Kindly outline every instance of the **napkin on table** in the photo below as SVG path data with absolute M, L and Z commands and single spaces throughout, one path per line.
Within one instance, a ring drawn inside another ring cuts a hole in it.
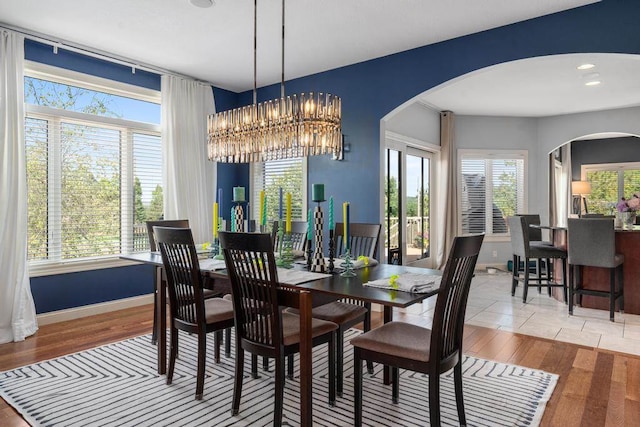
M 438 288 L 440 286 L 441 276 L 437 275 L 433 275 L 413 273 L 406 273 L 397 276 L 393 276 L 390 278 L 381 279 L 364 283 L 365 286 L 377 287 L 387 289 L 392 289 L 415 293 L 426 293 Z

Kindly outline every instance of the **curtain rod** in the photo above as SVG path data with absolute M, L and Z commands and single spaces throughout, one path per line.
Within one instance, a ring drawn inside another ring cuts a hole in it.
M 87 56 L 126 66 L 131 68 L 134 74 L 137 69 L 158 74 L 167 74 L 177 77 L 190 79 L 211 86 L 215 86 L 213 83 L 197 79 L 191 76 L 182 74 L 158 67 L 139 62 L 120 56 L 61 39 L 55 39 L 50 36 L 0 22 L 0 28 L 18 33 L 31 40 L 50 45 L 56 50 L 60 48 Z

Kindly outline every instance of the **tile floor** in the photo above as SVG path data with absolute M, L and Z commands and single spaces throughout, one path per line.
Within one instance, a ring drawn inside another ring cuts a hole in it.
M 526 305 L 522 301 L 522 285 L 519 286 L 515 296 L 511 298 L 511 274 L 504 272 L 499 272 L 495 274 L 477 273 L 473 280 L 467 307 L 466 323 L 479 326 L 507 331 L 626 353 L 640 356 L 640 315 L 615 313 L 615 322 L 609 322 L 609 311 L 574 307 L 574 316 L 569 316 L 567 305 L 549 297 L 544 287 L 539 295 L 536 288 L 530 288 Z M 436 298 L 430 298 L 422 304 L 417 304 L 403 311 L 408 314 L 423 317 L 430 322 Z

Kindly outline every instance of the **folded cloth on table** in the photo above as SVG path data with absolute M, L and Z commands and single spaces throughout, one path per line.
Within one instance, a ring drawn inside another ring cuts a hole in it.
M 358 269 L 370 266 L 374 266 L 378 264 L 377 260 L 373 258 L 364 256 L 360 256 L 356 259 L 352 259 L 353 269 Z M 344 265 L 345 260 L 341 258 L 337 264 L 342 268 L 345 268 L 345 263 Z
M 201 259 L 199 262 L 201 270 L 208 271 L 221 270 L 226 268 L 225 261 L 212 258 L 207 258 L 205 259 Z
M 331 274 L 312 272 L 304 270 L 286 269 L 278 267 L 277 269 L 278 273 L 278 282 L 291 285 L 295 285 L 324 278 L 331 277 Z
M 426 293 L 438 288 L 440 287 L 441 276 L 437 275 L 433 275 L 413 273 L 406 273 L 399 275 L 394 275 L 389 278 L 376 280 L 364 283 L 364 286 L 379 287 L 377 288 L 391 289 L 415 293 Z

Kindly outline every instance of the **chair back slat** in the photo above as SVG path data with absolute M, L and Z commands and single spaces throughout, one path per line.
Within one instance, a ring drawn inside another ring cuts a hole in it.
M 304 251 L 306 247 L 307 243 L 307 222 L 303 221 L 291 221 L 291 229 L 292 249 L 299 251 Z M 274 243 L 274 251 L 278 251 L 280 243 L 279 233 L 279 221 L 274 221 L 272 229 L 272 239 Z
M 223 251 L 226 265 L 231 284 L 234 308 L 235 323 L 240 339 L 248 341 L 269 348 L 280 348 L 282 344 L 281 312 L 278 305 L 278 281 L 271 235 L 258 233 L 241 233 L 219 232 L 220 244 Z
M 457 354 L 462 351 L 462 338 L 466 306 L 471 282 L 484 235 L 480 234 L 455 238 L 443 274 L 440 291 L 437 298 L 432 328 L 431 349 L 436 360 L 444 360 Z
M 378 240 L 381 228 L 381 224 L 354 223 L 350 223 L 350 253 L 352 258 L 356 258 L 359 256 L 366 256 L 372 258 L 377 258 Z M 341 257 L 345 251 L 343 239 L 344 227 L 344 223 L 335 223 L 335 247 L 336 257 Z
M 177 220 L 166 220 L 146 221 L 146 227 L 147 227 L 150 251 L 154 252 L 158 250 L 153 230 L 154 226 L 177 228 L 189 228 L 189 219 L 179 219 Z
M 188 324 L 196 326 L 200 323 L 204 324 L 205 320 L 204 311 L 204 301 L 202 277 L 192 234 L 190 228 L 175 228 L 154 226 L 153 233 L 162 256 L 167 279 L 170 307 L 172 317 Z

